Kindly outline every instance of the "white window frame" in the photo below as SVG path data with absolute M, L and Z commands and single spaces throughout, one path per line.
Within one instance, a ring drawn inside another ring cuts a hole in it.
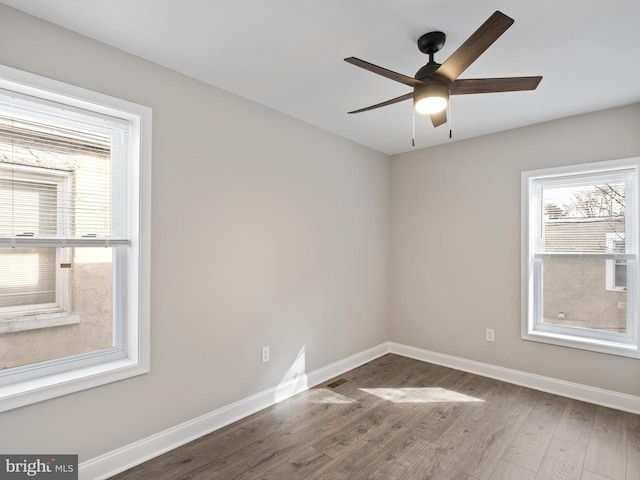
M 638 319 L 640 290 L 640 277 L 638 265 L 638 234 L 626 235 L 627 253 L 616 258 L 623 257 L 627 262 L 627 326 L 626 333 L 607 332 L 583 328 L 542 323 L 543 304 L 542 293 L 542 265 L 540 254 L 536 254 L 534 233 L 538 230 L 534 222 L 542 220 L 533 213 L 542 206 L 537 205 L 536 184 L 549 184 L 555 181 L 564 182 L 577 175 L 598 174 L 628 170 L 632 171 L 633 187 L 627 193 L 626 203 L 628 221 L 633 221 L 633 231 L 638 230 L 638 216 L 640 207 L 638 199 L 640 157 L 631 158 L 521 172 L 521 335 L 522 339 L 628 357 L 640 358 L 640 323 Z M 592 257 L 615 261 L 611 253 L 595 254 Z M 578 258 L 586 258 L 587 254 L 578 254 Z M 546 254 L 549 259 L 555 254 Z M 562 258 L 567 258 L 571 254 L 567 254 Z
M 150 240 L 151 186 L 151 130 L 152 110 L 147 107 L 5 66 L 0 65 L 0 88 L 38 99 L 44 102 L 53 102 L 77 109 L 124 120 L 129 124 L 129 188 L 131 192 L 131 240 L 125 256 L 118 253 L 121 249 L 115 246 L 114 267 L 124 273 L 113 292 L 120 300 L 115 302 L 115 314 L 118 319 L 115 330 L 113 348 L 85 354 L 76 355 L 0 371 L 0 412 L 150 372 Z
M 71 281 L 68 269 L 55 267 L 55 299 L 54 303 L 25 305 L 10 307 L 0 307 L 0 333 L 4 333 L 59 326 L 80 323 L 80 316 L 72 313 L 71 292 Z M 26 183 L 55 185 L 56 189 L 57 203 L 67 204 L 71 194 L 71 172 L 29 166 L 5 164 L 0 162 L 0 178 L 12 177 Z M 71 253 L 70 248 L 56 248 L 56 266 L 66 263 L 70 263 Z

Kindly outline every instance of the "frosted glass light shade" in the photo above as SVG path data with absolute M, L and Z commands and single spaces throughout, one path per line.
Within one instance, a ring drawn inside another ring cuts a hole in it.
M 433 96 L 420 99 L 415 104 L 415 108 L 418 113 L 425 114 L 432 114 L 437 113 L 445 109 L 447 105 L 447 99 L 442 97 L 437 96 Z
M 417 112 L 421 114 L 432 114 L 440 112 L 447 107 L 449 94 L 447 86 L 440 84 L 429 84 L 415 91 L 414 96 L 414 105 Z

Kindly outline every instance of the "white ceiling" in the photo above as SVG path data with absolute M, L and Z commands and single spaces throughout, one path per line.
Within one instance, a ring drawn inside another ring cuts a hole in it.
M 448 128 L 452 127 L 454 141 L 587 112 L 640 102 L 640 0 L 539 0 L 533 1 L 481 0 L 0 0 L 11 6 L 204 81 L 381 152 L 393 154 L 411 150 L 412 106 L 410 101 L 350 116 L 346 112 L 411 92 L 410 88 L 342 61 L 351 55 L 412 77 L 428 59 L 416 47 L 417 38 L 428 31 L 441 30 L 447 34 L 447 43 L 435 59 L 441 63 L 497 9 L 515 19 L 515 24 L 486 51 L 460 78 L 543 75 L 543 80 L 536 91 L 456 96 L 452 98 L 450 123 L 434 129 L 427 117 L 416 118 L 416 149 L 448 142 Z

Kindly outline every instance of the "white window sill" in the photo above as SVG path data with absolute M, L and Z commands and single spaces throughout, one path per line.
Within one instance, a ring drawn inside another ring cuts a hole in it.
M 9 410 L 63 395 L 143 374 L 148 373 L 149 369 L 147 362 L 142 363 L 130 357 L 121 358 L 122 352 L 93 354 L 86 355 L 88 362 L 97 364 L 90 365 L 22 381 L 4 384 L 0 381 L 0 412 Z
M 50 313 L 30 315 L 26 315 L 0 318 L 0 334 L 39 329 L 67 325 L 80 324 L 80 315 L 66 312 L 59 312 L 57 313 Z
M 535 330 L 521 334 L 524 340 L 534 341 L 573 348 L 575 348 L 613 355 L 636 358 L 640 358 L 640 352 L 637 348 L 635 343 L 618 342 L 601 339 L 596 339 L 571 335 L 561 334 L 553 332 L 546 332 Z

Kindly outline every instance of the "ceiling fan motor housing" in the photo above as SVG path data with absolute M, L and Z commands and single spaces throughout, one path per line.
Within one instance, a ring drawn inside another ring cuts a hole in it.
M 430 62 L 419 69 L 414 76 L 415 79 L 420 80 L 427 83 L 429 77 L 440 67 L 440 63 Z
M 419 50 L 423 53 L 429 55 L 429 59 L 428 63 L 418 70 L 414 77 L 418 80 L 424 81 L 440 67 L 440 64 L 435 62 L 434 58 L 434 54 L 440 50 L 444 46 L 446 38 L 445 33 L 438 31 L 434 31 L 425 34 L 420 37 L 417 42 Z

